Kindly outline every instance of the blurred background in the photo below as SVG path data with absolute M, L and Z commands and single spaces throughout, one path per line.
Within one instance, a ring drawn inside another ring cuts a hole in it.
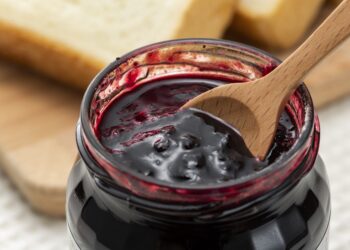
M 74 138 L 74 129 L 78 118 L 80 102 L 85 89 L 96 73 L 116 58 L 138 47 L 163 40 L 194 37 L 219 38 L 243 42 L 268 51 L 281 59 L 289 55 L 307 36 L 341 1 L 337 0 L 148 0 L 53 0 L 49 1 L 31 0 L 0 0 L 0 233 L 0 249 L 18 250 L 23 249 L 67 249 L 68 245 L 64 215 L 65 191 L 67 178 L 77 153 Z M 350 144 L 348 133 L 350 129 L 350 39 L 348 39 L 309 74 L 305 81 L 311 92 L 321 120 L 321 146 L 320 153 L 326 164 L 329 176 L 332 195 L 332 213 L 330 243 L 330 250 L 345 250 L 350 244 L 350 196 L 346 193 L 350 188 L 350 173 L 346 170 L 350 165 Z

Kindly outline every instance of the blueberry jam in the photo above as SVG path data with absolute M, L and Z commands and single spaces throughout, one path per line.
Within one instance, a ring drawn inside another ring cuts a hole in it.
M 267 160 L 263 162 L 254 158 L 246 147 L 242 139 L 235 129 L 218 119 L 204 112 L 193 110 L 178 110 L 182 105 L 190 99 L 209 89 L 224 83 L 219 81 L 196 79 L 170 79 L 151 83 L 139 87 L 123 95 L 112 103 L 103 115 L 97 131 L 101 142 L 113 155 L 117 162 L 123 164 L 144 175 L 168 182 L 185 182 L 189 184 L 204 184 L 219 183 L 249 175 L 264 168 L 292 146 L 297 136 L 296 130 L 286 111 L 282 115 L 274 144 Z

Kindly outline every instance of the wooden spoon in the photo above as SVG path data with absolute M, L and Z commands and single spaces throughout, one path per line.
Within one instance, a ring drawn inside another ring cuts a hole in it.
M 198 96 L 186 103 L 182 108 L 195 108 L 203 110 L 212 114 L 224 120 L 235 127 L 240 131 L 247 146 L 253 154 L 263 160 L 269 149 L 274 138 L 280 116 L 290 96 L 301 83 L 300 80 L 333 49 L 341 43 L 350 33 L 350 0 L 344 0 L 320 26 L 300 47 L 272 72 L 262 78 L 250 82 L 229 84 L 217 87 Z

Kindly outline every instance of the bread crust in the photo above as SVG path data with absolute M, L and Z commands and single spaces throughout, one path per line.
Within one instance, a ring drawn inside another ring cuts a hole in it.
M 104 63 L 86 55 L 84 55 L 58 42 L 52 41 L 45 37 L 30 31 L 24 30 L 6 22 L 0 20 L 0 49 L 0 56 L 4 57 L 15 62 L 31 68 L 38 72 L 42 72 L 50 77 L 51 77 L 67 84 L 84 90 L 94 76 L 104 67 Z

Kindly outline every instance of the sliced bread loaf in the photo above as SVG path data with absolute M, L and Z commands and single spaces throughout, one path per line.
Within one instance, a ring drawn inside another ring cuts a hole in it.
M 52 0 L 48 1 L 34 0 L 19 1 L 7 0 L 0 0 L 0 55 L 14 60 L 46 74 L 56 79 L 84 88 L 98 71 L 116 57 L 140 46 L 162 40 L 187 37 L 219 37 L 229 23 L 237 0 L 113 0 Z
M 233 30 L 256 43 L 272 48 L 286 48 L 290 47 L 300 40 L 316 16 L 324 0 L 243 0 L 239 0 L 238 8 L 235 17 L 233 24 Z

